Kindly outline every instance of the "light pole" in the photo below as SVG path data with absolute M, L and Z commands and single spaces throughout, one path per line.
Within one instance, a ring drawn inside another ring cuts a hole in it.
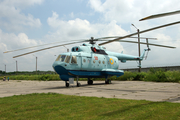
M 35 56 L 33 53 L 32 55 L 36 57 L 36 73 L 37 75 L 37 56 Z
M 16 62 L 16 74 L 18 74 L 18 65 L 17 60 L 15 60 Z
M 37 55 L 36 57 L 36 75 L 37 73 Z
M 132 26 L 133 26 L 137 29 L 138 37 L 138 45 L 139 57 L 139 72 L 141 72 L 141 65 L 140 54 L 141 56 L 140 49 L 140 37 L 139 30 L 133 23 Z
M 18 74 L 18 68 L 17 59 L 16 62 L 16 71 Z
M 5 66 L 5 75 L 6 73 L 6 64 L 4 64 Z

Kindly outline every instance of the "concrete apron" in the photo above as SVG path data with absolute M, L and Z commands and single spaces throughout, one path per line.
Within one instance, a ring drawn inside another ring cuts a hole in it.
M 164 101 L 180 103 L 180 84 L 178 83 L 161 83 L 153 82 L 133 81 L 112 81 L 112 84 L 105 84 L 104 81 L 94 81 L 94 85 L 87 85 L 87 81 L 78 81 L 82 84 L 81 85 L 80 87 L 76 87 L 76 82 L 68 88 L 65 87 L 65 82 L 61 81 L 39 81 L 12 80 L 8 81 L 0 81 L 0 97 L 6 97 L 16 95 L 26 94 L 37 93 L 56 93 L 69 95 L 84 96 L 90 96 L 99 97 L 112 98 L 129 99 L 138 100 L 159 101 Z

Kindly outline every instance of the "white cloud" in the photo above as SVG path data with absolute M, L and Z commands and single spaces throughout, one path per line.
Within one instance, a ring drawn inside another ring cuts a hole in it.
M 89 4 L 94 11 L 98 12 L 103 14 L 104 18 L 101 18 L 104 20 L 108 22 L 114 20 L 115 20 L 119 23 L 133 23 L 144 17 L 148 16 L 152 14 L 155 14 L 167 12 L 175 10 L 179 10 L 180 4 L 179 5 L 179 0 L 163 1 L 165 0 L 144 0 L 146 1 L 138 0 L 105 0 L 103 3 L 102 0 L 89 0 Z M 165 21 L 172 20 L 171 18 L 166 18 Z M 180 17 L 176 16 L 176 19 L 180 18 Z
M 54 28 L 53 29 L 57 30 L 56 33 L 59 34 L 68 36 L 75 37 L 77 36 L 82 38 L 83 37 L 89 37 L 89 35 L 94 35 L 94 37 L 98 36 L 97 37 L 105 35 L 105 36 L 118 35 L 124 35 L 128 33 L 120 27 L 122 26 L 117 25 L 117 24 L 115 20 L 110 22 L 109 24 L 101 24 L 99 23 L 95 24 L 91 24 L 88 20 L 84 20 L 77 18 L 73 20 L 64 21 L 59 18 L 58 19 L 59 15 L 55 12 L 54 11 L 52 17 L 49 17 L 47 21 L 50 27 Z
M 27 35 L 24 33 L 20 33 L 17 35 L 16 35 L 13 33 L 5 33 L 1 31 L 3 30 L 0 30 L 0 43 L 4 44 L 8 47 L 3 51 L 8 50 L 16 49 L 20 48 L 25 47 L 36 45 L 37 45 L 37 42 L 35 40 L 31 39 L 29 39 Z
M 26 15 L 21 12 L 21 9 L 25 8 L 31 5 L 38 4 L 40 4 L 44 1 L 42 0 L 32 0 L 34 1 L 28 0 L 27 1 L 21 0 L 17 1 L 11 0 L 5 0 L 0 2 L 0 26 L 7 30 L 12 31 L 18 31 L 24 29 L 22 28 L 31 27 L 39 27 L 41 26 L 41 22 L 40 19 L 32 17 L 34 16 L 30 14 Z
M 26 47 L 38 45 L 42 41 L 38 41 L 31 39 L 29 39 L 27 35 L 24 33 L 20 33 L 17 35 L 16 35 L 13 33 L 4 33 L 0 28 L 0 55 L 1 59 L 0 64 L 0 69 L 4 68 L 3 67 L 3 64 L 6 64 L 8 67 L 7 71 L 14 71 L 14 67 L 11 67 L 14 62 L 15 62 L 12 57 L 16 55 L 21 54 L 25 52 L 27 52 L 27 50 L 25 50 L 17 52 L 7 53 L 2 53 L 9 50 L 13 50 L 21 48 L 25 48 Z M 21 61 L 22 68 L 20 69 L 23 70 L 32 70 L 32 66 L 30 64 L 33 56 L 27 56 L 25 57 L 17 58 L 20 63 Z M 27 67 L 22 67 L 24 66 L 26 66 Z
M 55 12 L 53 12 L 52 17 L 49 17 L 47 21 L 49 25 L 53 30 L 54 28 L 55 32 L 52 32 L 47 35 L 46 38 L 50 40 L 51 39 L 58 41 L 62 40 L 68 40 L 89 39 L 91 36 L 96 38 L 100 37 L 109 36 L 122 36 L 128 34 L 128 32 L 127 32 L 120 27 L 122 26 L 117 25 L 116 21 L 112 21 L 108 24 L 91 24 L 89 21 L 80 19 L 79 18 L 73 19 L 75 20 L 64 21 L 59 18 L 58 19 L 58 14 Z M 120 43 L 118 45 L 117 43 L 115 44 L 106 45 L 107 48 L 112 48 L 113 45 L 117 46 L 120 52 L 124 49 L 123 48 Z M 116 50 L 115 48 L 114 51 Z

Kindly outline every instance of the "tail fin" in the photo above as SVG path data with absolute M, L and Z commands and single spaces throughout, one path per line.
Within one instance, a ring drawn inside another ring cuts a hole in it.
M 144 60 L 143 59 L 145 55 L 145 52 L 149 50 L 148 49 L 144 49 L 144 50 L 140 57 L 140 60 Z

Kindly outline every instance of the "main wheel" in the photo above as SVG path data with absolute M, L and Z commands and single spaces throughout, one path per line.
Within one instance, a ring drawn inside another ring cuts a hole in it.
M 93 80 L 88 80 L 88 85 L 92 85 L 93 84 Z
M 66 87 L 69 87 L 69 83 L 66 83 Z
M 111 84 L 111 80 L 107 80 L 106 82 L 105 80 L 105 84 Z
M 77 87 L 80 87 L 81 84 L 79 83 L 77 83 Z

